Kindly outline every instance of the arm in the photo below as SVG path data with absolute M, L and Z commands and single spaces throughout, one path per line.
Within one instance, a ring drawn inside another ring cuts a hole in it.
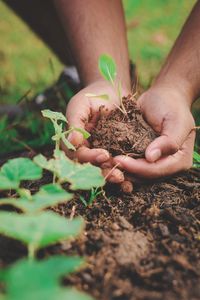
M 114 90 L 109 83 L 103 80 L 98 69 L 98 60 L 100 55 L 104 53 L 111 55 L 116 62 L 120 81 L 122 82 L 122 95 L 127 95 L 131 90 L 130 85 L 129 62 L 125 23 L 121 0 L 72 0 L 53 0 L 60 16 L 68 39 L 69 45 L 81 78 L 82 84 L 84 88 L 70 100 L 66 113 L 69 125 L 89 130 L 93 128 L 98 118 L 100 106 L 104 106 L 108 113 L 114 107 L 113 103 L 118 103 L 119 100 Z M 70 141 L 79 148 L 75 154 L 79 161 L 84 162 L 89 161 L 95 164 L 100 164 L 110 159 L 109 153 L 102 149 L 90 149 L 80 133 L 74 132 L 70 137 Z M 90 99 L 84 95 L 87 93 L 102 94 L 109 94 L 110 101 L 98 99 Z M 117 182 L 123 181 L 123 175 L 119 170 L 115 170 L 113 176 L 112 180 L 115 181 L 115 175 L 118 177 Z
M 125 89 L 130 89 L 129 64 L 129 60 L 127 46 L 126 33 L 123 10 L 122 5 L 120 0 L 83 0 L 54 0 L 63 23 L 64 28 L 66 32 L 70 48 L 74 57 L 83 85 L 86 86 L 101 79 L 98 69 L 98 58 L 102 53 L 106 53 L 112 56 L 116 62 L 118 67 L 118 71 L 122 84 Z
M 122 168 L 141 176 L 150 177 L 157 177 L 169 175 L 176 172 L 187 169 L 192 165 L 192 156 L 195 136 L 194 125 L 194 121 L 190 109 L 193 102 L 199 95 L 200 90 L 200 2 L 198 0 L 183 28 L 162 69 L 150 89 L 139 98 L 138 103 L 147 121 L 161 136 L 156 139 L 147 147 L 145 155 L 146 159 L 136 160 L 126 157 L 116 157 L 115 162 L 121 163 Z

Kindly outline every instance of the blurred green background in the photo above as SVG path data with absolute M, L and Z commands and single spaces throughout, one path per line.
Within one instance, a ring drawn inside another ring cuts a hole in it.
M 46 47 L 40 39 L 32 33 L 30 29 L 2 2 L 0 2 L 1 19 L 0 26 L 0 36 L 1 40 L 0 47 L 0 103 L 17 103 L 22 96 L 30 89 L 29 98 L 44 90 L 56 80 L 63 68 L 61 64 L 51 51 Z M 144 88 L 148 87 L 155 76 L 159 71 L 164 60 L 176 38 L 185 20 L 193 7 L 196 0 L 123 0 L 126 18 L 130 55 L 132 61 L 136 64 L 139 77 L 139 82 Z M 37 123 L 33 115 L 32 119 L 28 117 L 28 123 L 24 118 L 23 123 L 25 127 L 29 126 L 32 132 L 36 137 L 40 128 L 40 122 Z M 3 125 L 0 121 L 0 131 L 3 135 L 7 132 L 7 145 L 10 138 L 9 134 L 16 139 L 17 133 L 15 128 L 8 132 L 7 131 L 9 122 L 3 119 Z M 44 132 L 40 137 L 40 141 L 44 140 L 45 133 L 47 141 L 49 137 L 44 127 Z M 200 124 L 200 119 L 198 119 L 200 108 L 195 111 L 197 123 Z M 37 138 L 34 143 L 40 145 Z M 54 72 L 52 72 L 52 66 L 50 60 L 53 64 Z
M 52 60 L 54 65 L 55 74 L 59 75 L 62 67 L 58 60 L 48 48 L 30 31 L 31 30 L 0 1 L 1 20 L 0 25 L 0 36 L 1 40 L 0 47 L 0 88 L 1 102 L 16 102 L 27 90 L 31 89 L 33 95 L 47 87 L 54 80 L 49 61 Z M 125 14 L 126 14 L 130 55 L 131 59 L 136 63 L 138 69 L 140 81 L 143 86 L 147 87 L 155 75 L 159 70 L 165 58 L 180 30 L 195 1 L 195 0 L 135 0 L 124 0 Z

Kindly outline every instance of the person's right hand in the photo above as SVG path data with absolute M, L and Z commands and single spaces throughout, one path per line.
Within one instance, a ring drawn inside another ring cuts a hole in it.
M 142 95 L 138 100 L 138 105 L 142 112 L 144 117 L 148 123 L 160 136 L 153 141 L 146 149 L 144 159 L 136 159 L 126 156 L 118 156 L 114 158 L 114 162 L 120 164 L 121 168 L 138 176 L 149 178 L 154 178 L 172 175 L 173 174 L 187 169 L 191 167 L 193 158 L 193 152 L 195 136 L 194 124 L 194 120 L 190 111 L 190 102 L 187 95 L 179 92 L 178 88 L 174 88 L 164 85 L 156 86 L 151 88 Z
M 90 132 L 96 124 L 101 114 L 107 114 L 117 106 L 114 105 L 120 105 L 120 101 L 114 89 L 109 82 L 102 80 L 93 83 L 84 88 L 71 99 L 67 107 L 66 114 L 67 119 L 70 126 L 81 128 L 86 130 Z M 78 149 L 73 153 L 66 150 L 68 155 L 72 158 L 76 158 L 80 162 L 89 162 L 96 165 L 100 166 L 112 166 L 105 169 L 103 172 L 105 176 L 108 175 L 108 180 L 112 182 L 119 183 L 124 180 L 123 172 L 116 168 L 112 172 L 108 171 L 111 170 L 113 166 L 110 162 L 110 154 L 104 149 L 90 149 L 89 146 L 88 141 L 84 140 L 83 135 L 79 132 L 75 131 L 69 135 L 69 141 Z M 86 94 L 92 94 L 99 95 L 106 94 L 109 96 L 109 100 L 104 100 L 100 98 L 87 97 Z M 122 96 L 127 95 L 130 91 L 122 90 Z

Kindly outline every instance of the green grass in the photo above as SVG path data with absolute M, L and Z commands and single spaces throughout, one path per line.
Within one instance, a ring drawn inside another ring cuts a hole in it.
M 162 64 L 180 31 L 183 24 L 191 10 L 195 0 L 186 1 L 184 0 L 140 0 L 124 0 L 126 17 L 129 25 L 133 20 L 136 25 L 135 27 L 128 27 L 128 36 L 130 55 L 132 59 L 136 64 L 138 69 L 140 82 L 141 82 L 143 86 L 147 87 L 160 69 Z
M 0 102 L 16 102 L 27 90 L 31 89 L 31 96 L 42 90 L 53 81 L 54 77 L 52 73 L 49 60 L 52 58 L 56 74 L 60 74 L 61 66 L 57 59 L 48 48 L 44 46 L 43 42 L 37 38 L 25 24 L 11 11 L 0 1 L 1 20 L 0 27 L 1 46 L 0 44 L 0 92 L 1 98 Z
M 1 2 L 0 3 L 1 18 L 0 29 L 1 42 L 0 49 L 0 88 L 1 102 L 16 102 L 27 90 L 31 89 L 31 94 L 33 95 L 47 87 L 54 79 L 50 66 L 49 59 L 53 60 L 56 75 L 57 77 L 62 68 L 61 64 L 53 54 L 29 29 L 20 19 Z M 127 23 L 134 22 L 138 25 L 128 29 L 128 35 L 130 54 L 131 58 L 136 64 L 138 68 L 140 80 L 143 86 L 148 86 L 150 82 L 159 70 L 161 65 L 179 32 L 182 25 L 186 17 L 189 13 L 195 0 L 186 1 L 184 0 L 124 0 Z

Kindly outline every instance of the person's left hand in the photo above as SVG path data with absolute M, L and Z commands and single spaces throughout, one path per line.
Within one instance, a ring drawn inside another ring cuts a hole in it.
M 148 123 L 160 136 L 153 141 L 147 148 L 145 154 L 145 158 L 141 159 L 136 159 L 126 156 L 116 156 L 113 161 L 120 164 L 121 169 L 140 177 L 150 178 L 154 178 L 166 176 L 188 169 L 192 166 L 194 142 L 195 140 L 194 120 L 190 111 L 189 102 L 186 96 L 178 91 L 165 86 L 151 88 L 138 99 L 138 104 L 142 112 L 144 117 Z

